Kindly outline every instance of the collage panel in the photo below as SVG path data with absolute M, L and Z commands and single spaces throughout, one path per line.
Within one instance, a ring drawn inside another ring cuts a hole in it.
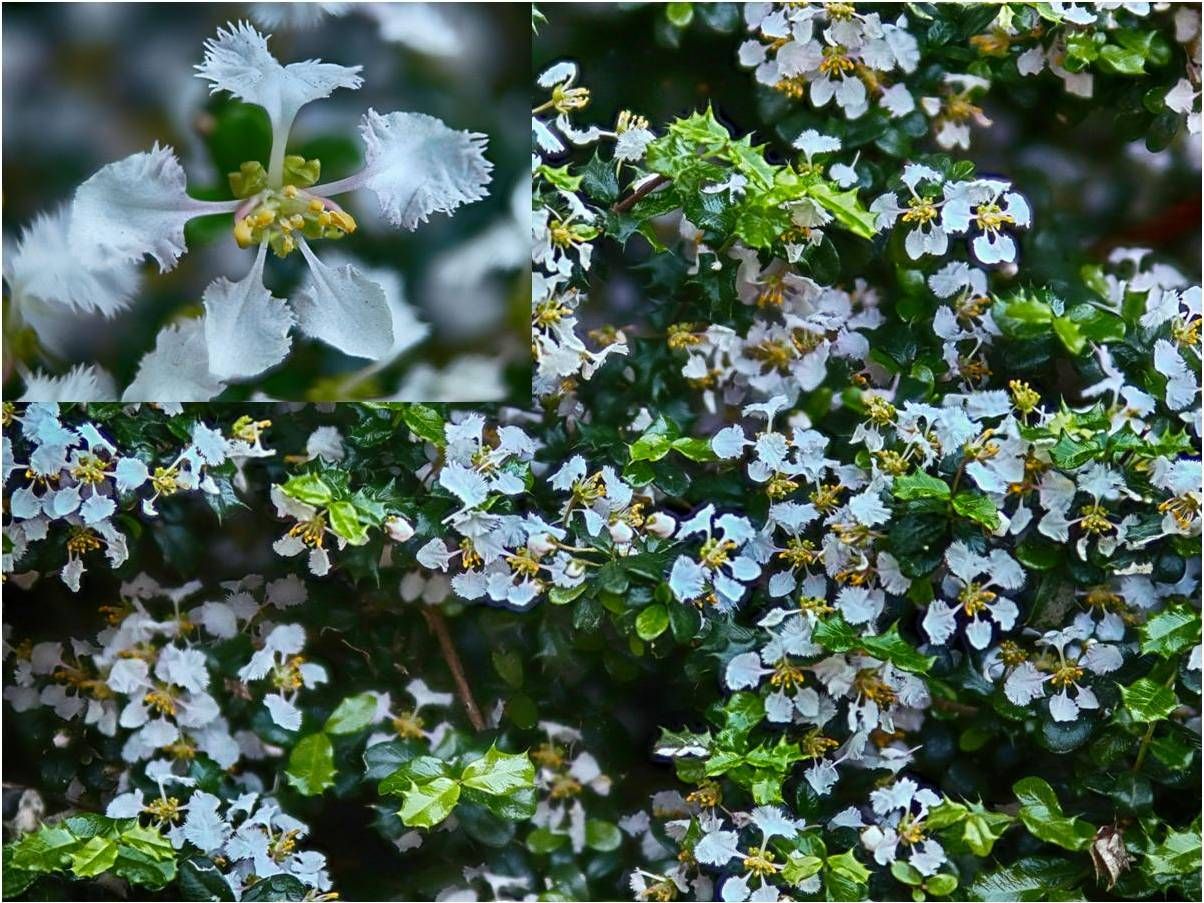
M 528 93 L 528 8 L 523 4 L 324 4 L 12 3 L 4 13 L 4 387 L 7 397 L 67 401 L 325 400 L 498 401 L 528 397 L 530 358 L 525 312 L 528 142 L 522 112 Z M 472 59 L 472 78 L 461 77 L 466 59 Z
M 2 801 L 3 899 L 577 901 L 1195 900 L 1201 897 L 1201 5 L 1197 3 L 370 3 L 4 4 L 4 203 Z

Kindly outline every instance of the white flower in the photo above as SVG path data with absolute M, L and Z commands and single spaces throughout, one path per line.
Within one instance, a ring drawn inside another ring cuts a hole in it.
M 973 227 L 978 233 L 971 243 L 976 259 L 985 264 L 1015 261 L 1016 252 L 1015 241 L 1004 230 L 1004 226 L 1027 227 L 1032 220 L 1027 200 L 1012 190 L 1009 183 L 997 180 L 975 180 L 945 186 L 946 201 L 941 218 L 942 225 L 950 232 L 961 233 L 969 231 Z
M 956 629 L 956 614 L 960 609 L 968 620 L 964 630 L 973 648 L 986 649 L 992 635 L 991 620 L 1003 630 L 1011 630 L 1020 611 L 1014 602 L 998 593 L 998 589 L 1010 590 L 1019 589 L 1024 583 L 1024 571 L 1003 549 L 995 549 L 988 555 L 975 554 L 959 539 L 947 549 L 945 558 L 949 573 L 943 585 L 945 592 L 956 595 L 956 604 L 950 605 L 938 598 L 931 601 L 923 621 L 924 629 L 932 643 L 945 644 Z

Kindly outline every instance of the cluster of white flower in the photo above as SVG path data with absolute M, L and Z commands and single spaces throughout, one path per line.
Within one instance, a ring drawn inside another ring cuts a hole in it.
M 31 545 L 46 539 L 52 526 L 61 521 L 67 528 L 67 559 L 60 576 L 74 592 L 79 590 L 86 555 L 103 549 L 111 567 L 119 567 L 128 558 L 126 539 L 113 520 L 122 500 L 137 498 L 146 517 L 156 517 L 158 500 L 184 492 L 220 493 L 208 470 L 226 464 L 275 454 L 262 446 L 262 432 L 269 424 L 243 416 L 232 425 L 229 437 L 197 420 L 190 428 L 191 441 L 171 460 L 161 464 L 123 453 L 91 422 L 68 428 L 60 420 L 59 404 L 38 402 L 23 407 L 5 406 L 4 427 L 17 423 L 29 449 L 26 461 L 16 461 L 12 439 L 6 434 L 3 439 L 3 476 L 8 518 L 4 526 L 5 550 L 2 569 L 6 576 L 18 570 Z M 23 483 L 10 490 L 9 483 Z
M 289 731 L 299 727 L 300 714 L 289 700 L 301 689 L 325 680 L 325 670 L 298 657 L 304 645 L 304 631 L 296 625 L 280 625 L 268 631 L 265 615 L 306 601 L 306 587 L 293 576 L 266 583 L 256 575 L 223 585 L 224 599 L 195 602 L 203 587 L 195 581 L 179 588 L 165 588 L 144 574 L 121 586 L 118 600 L 101 608 L 109 625 L 93 641 L 72 640 L 68 648 L 56 640 L 6 652 L 14 661 L 14 678 L 3 695 L 16 712 L 40 706 L 51 708 L 63 720 L 95 728 L 101 735 L 124 738 L 121 757 L 130 765 L 159 756 L 186 762 L 201 752 L 226 769 L 245 758 L 260 759 L 272 754 L 250 730 L 232 731 L 214 692 L 220 689 L 205 655 L 206 643 L 232 638 L 244 632 L 263 633 L 262 645 L 238 676 L 245 681 L 269 678 L 274 691 L 263 700 L 274 722 Z
M 739 53 L 740 64 L 755 69 L 756 81 L 797 99 L 805 97 L 816 107 L 824 107 L 834 99 L 847 119 L 857 119 L 868 111 L 871 100 L 895 118 L 913 112 L 916 100 L 901 81 L 888 85 L 889 78 L 896 70 L 904 76 L 916 70 L 920 57 L 917 42 L 909 31 L 906 15 L 891 23 L 882 21 L 879 13 L 861 13 L 850 3 L 798 4 L 748 3 L 744 11 L 746 27 L 754 37 L 742 43 Z
M 600 234 L 600 212 L 590 209 L 576 192 L 576 183 L 561 179 L 550 162 L 567 149 L 560 135 L 577 146 L 608 138 L 615 139 L 615 161 L 637 162 L 653 136 L 644 120 L 625 113 L 612 133 L 593 127 L 581 131 L 573 125 L 572 115 L 589 105 L 589 89 L 576 85 L 577 67 L 567 62 L 553 65 L 536 80 L 539 87 L 550 91 L 550 98 L 532 111 L 533 144 L 532 167 L 534 190 L 531 219 L 532 307 L 532 350 L 534 357 L 533 393 L 538 397 L 563 397 L 563 404 L 570 405 L 575 379 L 589 379 L 611 354 L 627 354 L 626 338 L 620 329 L 597 337 L 601 347 L 592 351 L 581 336 L 577 310 L 581 303 L 583 283 L 591 266 L 592 243 Z M 552 113 L 551 122 L 539 117 Z
M 368 110 L 360 123 L 365 167 L 346 178 L 319 185 L 320 161 L 287 155 L 289 132 L 303 105 L 361 85 L 360 69 L 313 60 L 281 65 L 268 49 L 266 37 L 244 22 L 221 30 L 208 43 L 196 74 L 212 87 L 266 110 L 273 130 L 269 167 L 250 160 L 229 177 L 235 201 L 200 201 L 188 195 L 184 169 L 172 148 L 158 146 L 106 166 L 79 187 L 71 204 L 33 222 L 5 263 L 16 317 L 30 326 L 50 351 L 61 345 L 75 313 L 114 315 L 130 307 L 138 290 L 138 265 L 149 254 L 166 273 L 185 252 L 185 225 L 195 217 L 232 213 L 237 245 L 256 250 L 249 272 L 237 282 L 218 277 L 203 293 L 204 317 L 169 324 L 159 333 L 154 350 L 143 356 L 137 375 L 121 394 L 122 401 L 195 401 L 213 399 L 229 384 L 256 378 L 285 359 L 293 327 L 353 357 L 391 361 L 426 335 L 393 280 L 375 281 L 354 263 L 332 266 L 319 260 L 309 243 L 355 232 L 356 222 L 333 198 L 362 188 L 376 195 L 382 216 L 395 226 L 413 231 L 435 213 L 448 213 L 486 196 L 492 166 L 484 157 L 484 135 L 451 129 L 432 115 Z M 31 398 L 51 394 L 67 400 L 108 400 L 116 397 L 111 378 L 91 366 L 67 381 L 32 375 L 29 388 Z M 299 250 L 310 276 L 289 301 L 273 296 L 263 281 L 268 249 L 281 258 Z

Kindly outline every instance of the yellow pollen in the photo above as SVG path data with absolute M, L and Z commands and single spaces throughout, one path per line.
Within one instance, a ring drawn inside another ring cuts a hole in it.
M 152 800 L 143 807 L 143 811 L 147 813 L 160 824 L 172 823 L 179 821 L 183 814 L 179 799 L 172 797 Z
M 914 223 L 922 225 L 934 221 L 938 215 L 938 210 L 931 200 L 917 196 L 912 196 L 908 201 L 908 208 L 901 216 L 901 220 L 906 223 Z
M 89 528 L 80 526 L 73 529 L 67 540 L 66 547 L 70 554 L 78 556 L 103 548 L 103 542 L 97 534 Z

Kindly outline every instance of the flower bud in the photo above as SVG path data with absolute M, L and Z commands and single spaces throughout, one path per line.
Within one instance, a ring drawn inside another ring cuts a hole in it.
M 645 522 L 645 528 L 648 533 L 661 538 L 667 538 L 673 535 L 677 526 L 676 520 L 671 516 L 662 512 L 656 512 L 648 517 Z
M 527 544 L 528 548 L 537 558 L 541 558 L 553 551 L 556 547 L 556 541 L 550 534 L 544 533 L 533 536 L 529 539 Z
M 414 536 L 415 531 L 413 527 L 405 518 L 395 515 L 387 518 L 383 524 L 390 538 L 395 542 L 404 543 Z
M 612 539 L 616 544 L 623 545 L 630 544 L 634 537 L 634 530 L 625 522 L 619 521 L 609 525 L 609 531 Z

